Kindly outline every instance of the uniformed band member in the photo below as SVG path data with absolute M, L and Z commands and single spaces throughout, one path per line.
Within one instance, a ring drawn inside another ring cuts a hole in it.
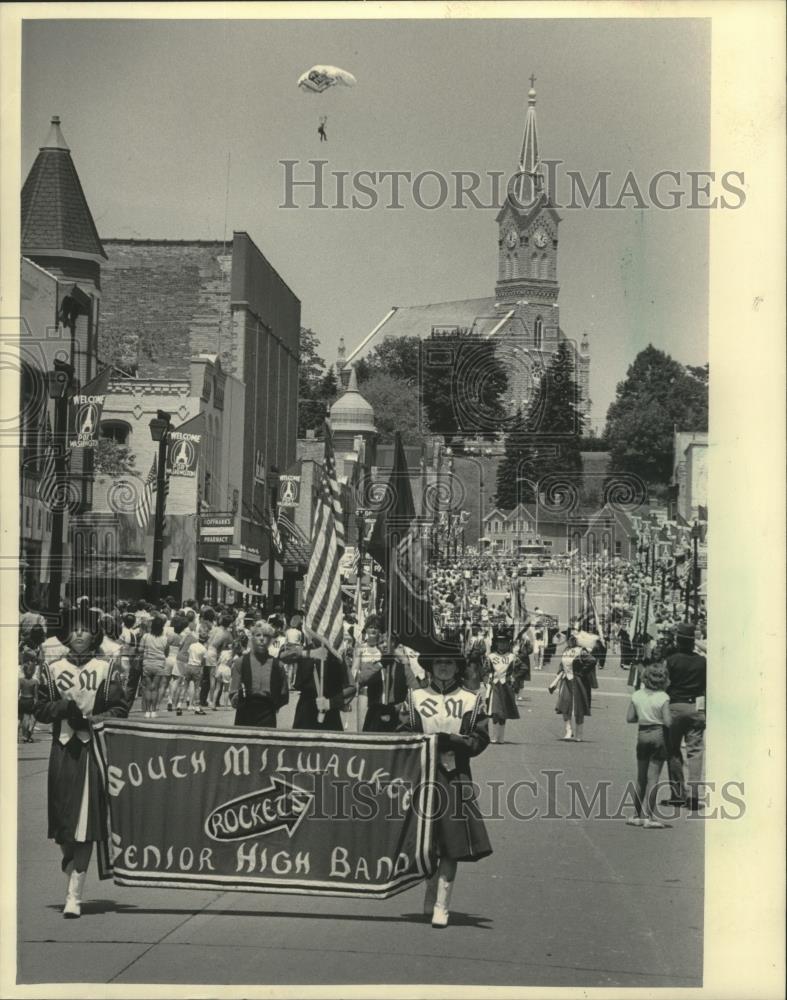
M 63 915 L 67 918 L 80 918 L 83 887 L 95 843 L 108 861 L 107 799 L 100 771 L 91 746 L 93 737 L 92 724 L 102 719 L 127 717 L 128 708 L 119 661 L 100 658 L 97 654 L 103 637 L 98 615 L 85 610 L 74 614 L 60 636 L 68 649 L 67 656 L 42 666 L 38 697 L 33 714 L 38 721 L 52 725 L 52 742 L 48 771 L 48 836 L 59 845 L 62 853 L 61 869 L 69 878 Z
M 405 702 L 409 688 L 407 676 L 407 664 L 402 655 L 396 652 L 390 654 L 382 653 L 379 660 L 374 663 L 363 663 L 360 667 L 358 682 L 359 689 L 367 688 L 368 707 L 363 726 L 363 732 L 395 732 L 400 723 L 398 706 Z
M 511 649 L 511 636 L 509 630 L 499 629 L 493 635 L 493 648 L 485 660 L 485 677 L 488 687 L 486 702 L 486 710 L 492 721 L 490 728 L 490 743 L 504 743 L 505 724 L 507 720 L 520 718 L 516 703 L 515 685 L 520 671 L 520 662 Z
M 235 725 L 276 728 L 278 711 L 289 702 L 289 685 L 285 668 L 278 659 L 270 655 L 269 647 L 276 634 L 272 625 L 259 621 L 250 629 L 249 640 L 250 648 L 233 662 L 229 696 L 230 703 L 236 710 Z
M 294 684 L 294 689 L 300 692 L 293 723 L 293 730 L 326 730 L 344 732 L 341 711 L 352 699 L 355 689 L 345 662 L 329 652 L 323 660 L 306 656 L 300 658 L 297 662 Z
M 434 829 L 438 862 L 437 873 L 428 881 L 423 912 L 432 915 L 432 927 L 443 928 L 448 924 L 450 903 L 458 862 L 480 860 L 493 852 L 475 800 L 469 761 L 488 747 L 489 739 L 482 695 L 462 686 L 464 660 L 458 650 L 449 648 L 419 657 L 419 662 L 427 672 L 427 686 L 409 691 L 402 729 L 437 735 L 438 762 L 436 772 L 438 787 L 442 790 Z

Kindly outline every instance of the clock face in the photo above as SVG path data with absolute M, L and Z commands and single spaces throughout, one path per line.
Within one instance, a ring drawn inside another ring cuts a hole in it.
M 546 247 L 548 240 L 548 233 L 543 228 L 539 228 L 534 235 L 534 243 L 538 248 L 542 248 Z
M 518 243 L 518 235 L 516 231 L 512 229 L 508 233 L 506 239 L 507 246 L 512 250 Z

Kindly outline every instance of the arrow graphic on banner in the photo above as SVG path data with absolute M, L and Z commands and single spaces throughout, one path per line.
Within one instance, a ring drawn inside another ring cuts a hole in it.
M 273 776 L 270 785 L 263 789 L 247 794 L 217 807 L 208 816 L 205 823 L 205 832 L 211 839 L 221 842 L 230 842 L 266 835 L 285 828 L 290 839 L 307 813 L 314 798 L 314 794 Z

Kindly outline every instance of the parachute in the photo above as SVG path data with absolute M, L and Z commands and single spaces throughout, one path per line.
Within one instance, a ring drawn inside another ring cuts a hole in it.
M 352 88 L 357 82 L 352 73 L 338 67 L 326 65 L 315 65 L 301 75 L 298 80 L 298 87 L 308 93 L 321 94 L 330 88 L 338 85 Z
M 320 65 L 315 65 L 300 76 L 298 80 L 298 87 L 307 94 L 322 95 L 328 90 L 339 86 L 344 87 L 354 87 L 357 81 L 355 77 L 347 71 L 334 66 Z M 327 115 L 323 114 L 320 118 L 317 131 L 321 143 L 328 140 L 326 131 Z M 324 102 L 331 106 L 332 99 L 324 97 L 321 100 L 321 110 L 325 110 Z

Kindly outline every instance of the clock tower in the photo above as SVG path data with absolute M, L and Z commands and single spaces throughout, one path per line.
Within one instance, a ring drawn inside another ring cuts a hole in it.
M 499 339 L 506 341 L 516 357 L 522 358 L 521 349 L 529 358 L 529 374 L 511 374 L 510 403 L 513 407 L 525 409 L 536 381 L 560 342 L 567 339 L 560 327 L 559 312 L 559 286 L 557 274 L 560 217 L 550 199 L 541 159 L 536 118 L 535 76 L 531 76 L 523 139 L 517 172 L 510 182 L 505 202 L 496 219 L 498 226 L 498 270 L 495 292 L 496 310 L 502 321 L 496 329 Z M 591 403 L 587 395 L 589 378 L 589 347 L 584 341 L 581 350 L 574 345 L 574 355 L 578 385 L 581 391 L 580 411 L 587 420 Z
M 549 200 L 540 155 L 536 118 L 535 76 L 531 78 L 524 134 L 518 170 L 510 182 L 506 200 L 498 216 L 498 274 L 495 292 L 500 309 L 514 309 L 521 322 L 516 326 L 536 350 L 557 346 L 559 323 L 557 265 L 559 216 Z

